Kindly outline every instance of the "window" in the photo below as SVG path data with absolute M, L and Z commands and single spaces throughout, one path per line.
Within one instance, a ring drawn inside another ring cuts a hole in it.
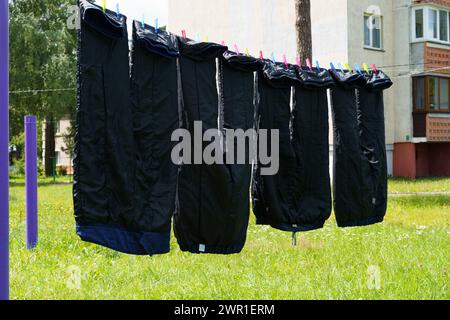
M 442 110 L 448 110 L 449 108 L 449 80 L 447 79 L 440 79 L 440 84 L 439 88 L 440 92 L 439 99 L 439 109 Z
M 373 15 L 365 14 L 364 17 L 364 46 L 369 48 L 382 49 L 382 17 Z
M 415 78 L 414 81 L 414 106 L 416 110 L 424 110 L 425 108 L 425 79 L 426 78 L 423 77 L 419 78 Z
M 439 31 L 440 29 L 439 35 L 440 33 L 439 39 L 442 41 L 448 41 L 448 12 L 446 11 L 441 11 L 443 10 L 439 11 Z
M 425 76 L 421 77 L 413 77 L 413 103 L 415 112 L 425 112 L 450 113 L 450 78 L 439 77 L 435 76 Z
M 428 90 L 429 108 L 432 112 L 433 111 L 437 109 L 439 93 L 439 82 L 438 78 L 434 77 L 429 77 L 428 80 Z
M 438 35 L 438 31 L 437 14 L 437 10 L 432 9 L 428 9 L 429 14 L 428 19 L 428 32 L 429 36 L 433 39 L 437 39 Z
M 424 20 L 423 9 L 417 9 L 419 10 L 415 10 L 415 37 L 418 38 L 423 38 L 424 34 L 424 30 L 423 26 L 424 24 Z
M 60 157 L 60 153 L 59 151 L 55 151 L 55 163 L 56 165 L 60 165 L 61 161 Z
M 56 134 L 59 134 L 60 132 L 60 121 L 55 121 L 55 128 Z
M 438 9 L 428 6 L 426 7 L 421 7 L 413 9 L 413 25 L 412 23 L 413 32 L 412 32 L 414 40 L 419 41 L 433 41 L 448 44 L 450 43 L 450 10 Z

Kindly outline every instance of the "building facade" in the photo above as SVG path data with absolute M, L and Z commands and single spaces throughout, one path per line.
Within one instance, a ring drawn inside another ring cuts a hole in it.
M 64 140 L 64 134 L 66 134 L 70 128 L 71 124 L 71 120 L 67 117 L 55 122 L 55 158 L 56 171 L 60 173 L 63 172 L 67 174 L 73 174 L 73 160 L 68 153 L 66 144 Z M 45 151 L 46 153 L 45 142 L 46 137 L 45 134 L 45 122 L 42 127 L 42 159 L 45 159 Z
M 449 105 L 450 57 L 450 0 L 311 0 L 311 9 L 313 49 L 313 61 L 318 61 L 324 67 L 328 67 L 330 62 L 354 65 L 375 64 L 386 72 L 394 81 L 394 86 L 385 92 L 386 139 L 389 173 L 395 176 L 413 177 L 432 176 L 450 176 L 450 109 Z M 213 1 L 201 0 L 169 0 L 168 30 L 178 34 L 185 29 L 189 38 L 219 42 L 223 41 L 230 47 L 237 45 L 241 52 L 249 51 L 253 56 L 259 56 L 260 49 L 267 58 L 273 53 L 279 61 L 285 53 L 290 63 L 296 60 L 295 1 L 291 0 L 217 0 Z M 330 157 L 332 157 L 332 137 L 330 132 Z

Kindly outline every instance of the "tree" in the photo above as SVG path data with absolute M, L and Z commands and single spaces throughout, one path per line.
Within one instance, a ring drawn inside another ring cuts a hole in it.
M 295 0 L 296 22 L 297 48 L 298 55 L 303 61 L 307 58 L 312 58 L 312 46 L 311 23 L 311 9 L 310 0 Z
M 52 175 L 53 159 L 55 155 L 55 129 L 54 122 L 66 114 L 72 113 L 76 105 L 76 90 L 70 89 L 75 87 L 76 73 L 76 31 L 68 29 L 66 23 L 69 13 L 69 6 L 76 4 L 76 0 L 49 0 L 45 1 L 11 0 L 10 5 L 10 78 L 11 102 L 11 136 L 15 136 L 23 132 L 23 116 L 27 114 L 33 114 L 37 115 L 39 122 L 45 124 L 46 145 L 45 160 L 45 175 Z M 65 91 L 46 91 L 49 90 L 70 88 Z

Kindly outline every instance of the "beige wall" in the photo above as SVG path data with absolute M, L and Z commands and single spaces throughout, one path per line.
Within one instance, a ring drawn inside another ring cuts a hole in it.
M 169 11 L 168 30 L 177 34 L 181 34 L 181 30 L 185 28 L 188 37 L 195 39 L 199 36 L 200 40 L 204 40 L 207 35 L 210 41 L 219 43 L 223 40 L 232 49 L 235 43 L 241 52 L 245 52 L 247 47 L 252 55 L 258 56 L 261 49 L 266 57 L 270 57 L 271 52 L 275 53 L 276 58 L 281 60 L 284 52 L 290 61 L 295 62 L 296 52 L 296 46 L 294 0 L 216 0 L 212 1 L 204 0 L 169 0 Z

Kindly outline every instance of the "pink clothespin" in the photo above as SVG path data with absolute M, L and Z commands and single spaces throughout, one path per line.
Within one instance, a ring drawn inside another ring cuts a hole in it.
M 261 61 L 264 59 L 263 52 L 264 51 L 260 50 L 260 57 L 259 57 Z
M 184 38 L 188 37 L 186 35 L 186 30 L 183 29 L 181 32 L 182 32 L 182 37 Z
M 226 46 L 224 39 L 223 41 L 222 39 L 221 44 L 222 46 Z
M 379 72 L 378 71 L 375 63 L 374 65 L 373 63 L 372 68 L 374 72 L 375 73 Z
M 307 67 L 311 70 L 309 71 L 313 71 L 311 61 L 308 57 L 306 60 Z
M 283 62 L 286 68 L 287 70 L 288 68 L 288 64 L 287 59 L 285 54 L 283 54 Z
M 301 60 L 297 55 L 296 59 L 296 63 L 300 68 L 301 64 Z
M 235 43 L 234 46 L 234 48 L 237 54 L 240 55 L 240 52 L 238 47 Z

